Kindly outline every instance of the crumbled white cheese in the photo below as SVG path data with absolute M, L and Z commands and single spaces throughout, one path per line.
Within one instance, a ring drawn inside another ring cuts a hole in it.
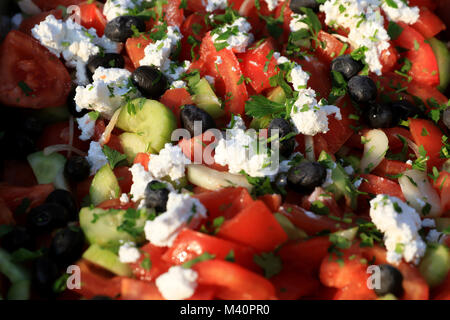
M 94 134 L 96 121 L 92 119 L 90 115 L 88 114 L 87 114 L 80 118 L 75 119 L 77 120 L 78 125 L 79 130 L 80 128 L 81 134 L 79 137 L 80 140 L 85 141 L 91 139 Z
M 173 192 L 169 193 L 166 212 L 158 216 L 153 220 L 147 221 L 144 228 L 146 239 L 148 240 L 154 245 L 161 247 L 171 246 L 179 233 L 182 229 L 188 227 L 195 228 L 203 218 L 206 218 L 206 208 L 202 205 L 198 199 L 194 198 L 187 194 L 180 194 Z
M 227 43 L 227 48 L 229 49 L 233 48 L 236 52 L 245 52 L 246 48 L 254 41 L 254 36 L 250 31 L 252 27 L 250 23 L 248 23 L 246 19 L 242 17 L 240 17 L 231 24 L 227 24 L 214 30 L 211 32 L 212 38 L 215 44 L 219 45 Z M 218 38 L 225 34 L 228 35 L 227 39 Z
M 307 88 L 307 82 L 308 82 L 310 78 L 309 74 L 304 71 L 300 65 L 295 65 L 295 66 L 291 71 L 290 75 L 292 84 L 293 84 L 294 90 L 299 91 Z
M 412 24 L 416 23 L 419 18 L 420 11 L 418 7 L 411 7 L 402 0 L 391 0 L 391 2 L 395 3 L 396 8 L 390 5 L 389 5 L 387 1 L 382 1 L 381 5 L 384 12 L 390 21 L 391 20 L 397 22 L 403 22 L 408 24 Z
M 119 16 L 121 16 L 129 14 L 130 10 L 134 9 L 138 7 L 142 4 L 142 0 L 107 0 L 103 8 L 103 13 L 108 21 L 110 21 Z
M 190 298 L 194 293 L 197 286 L 197 280 L 198 276 L 197 272 L 191 269 L 187 269 L 180 266 L 173 266 L 165 273 L 159 276 L 155 281 L 157 287 L 159 291 L 166 300 L 182 300 Z
M 205 0 L 201 0 L 204 5 L 207 12 L 212 12 L 216 10 L 223 10 L 227 8 L 228 7 L 228 3 L 227 0 L 206 0 L 206 2 L 205 4 Z
M 165 75 L 168 79 L 168 80 L 172 82 L 179 81 L 183 74 L 185 74 L 188 70 L 191 64 L 190 61 L 184 61 L 181 65 L 177 63 L 173 62 L 169 59 L 167 59 L 164 65 L 161 70 Z
M 135 164 L 129 169 L 132 174 L 133 183 L 131 187 L 130 193 L 134 202 L 137 202 L 145 197 L 145 190 L 149 182 L 155 180 L 151 173 L 146 170 L 142 164 L 138 163 Z
M 172 82 L 170 87 L 173 89 L 177 89 L 182 88 L 188 87 L 187 86 L 186 82 L 182 81 L 183 80 L 180 80 Z
M 434 219 L 431 219 L 427 218 L 422 220 L 422 227 L 425 228 L 434 228 L 436 227 L 436 223 Z
M 278 5 L 278 0 L 265 0 L 266 3 L 269 10 L 269 11 L 273 11 Z
M 214 85 L 215 83 L 215 78 L 211 76 L 207 75 L 203 78 L 205 78 L 207 80 L 210 85 Z
M 292 19 L 290 23 L 290 28 L 291 32 L 296 32 L 303 29 L 307 29 L 309 28 L 307 24 L 301 20 L 305 19 L 306 15 L 302 14 L 297 14 L 293 13 L 291 17 Z
M 403 257 L 406 262 L 411 262 L 417 264 L 425 253 L 426 245 L 419 234 L 422 223 L 418 213 L 404 202 L 398 198 L 385 195 L 377 195 L 377 197 L 370 201 L 370 216 L 373 222 L 380 231 L 384 233 L 384 239 L 387 252 L 387 262 L 398 264 Z
M 325 181 L 322 185 L 322 188 L 325 188 L 333 184 L 334 182 L 332 178 L 332 173 L 333 173 L 332 169 L 327 169 L 326 172 L 326 177 Z
M 354 168 L 350 165 L 349 165 L 345 167 L 344 166 L 344 171 L 350 176 L 352 176 L 355 172 Z
M 155 179 L 160 179 L 168 177 L 173 181 L 184 177 L 185 173 L 186 165 L 191 163 L 190 159 L 186 157 L 179 146 L 167 143 L 158 155 L 154 154 L 150 155 L 150 160 L 148 165 L 149 171 Z
M 118 253 L 120 262 L 125 263 L 134 263 L 138 261 L 140 257 L 141 253 L 140 255 L 139 249 L 137 249 L 134 243 L 131 242 L 127 242 L 120 246 L 119 251 Z
M 247 128 L 244 121 L 240 115 L 233 115 L 232 119 L 228 125 L 227 124 L 227 128 L 232 129 L 239 129 L 246 130 Z
M 98 67 L 93 76 L 93 83 L 86 86 L 78 86 L 76 89 L 76 93 L 75 100 L 78 111 L 85 109 L 97 111 L 105 118 L 110 119 L 116 110 L 120 107 L 127 101 L 140 96 L 140 94 L 131 81 L 131 73 L 126 69 Z
M 122 195 L 120 197 L 120 203 L 123 204 L 127 204 L 131 201 L 130 200 L 127 194 L 126 193 L 122 193 Z
M 428 243 L 441 243 L 444 238 L 443 235 L 444 235 L 443 233 L 436 230 L 437 229 L 433 229 L 429 231 L 426 237 L 427 244 Z
M 40 13 L 43 11 L 31 0 L 21 0 L 17 2 L 17 3 L 22 12 L 28 15 L 35 15 Z
M 88 151 L 88 155 L 86 158 L 91 167 L 91 175 L 93 175 L 105 165 L 109 162 L 107 158 L 104 154 L 101 145 L 97 142 L 93 141 L 90 143 L 90 147 Z

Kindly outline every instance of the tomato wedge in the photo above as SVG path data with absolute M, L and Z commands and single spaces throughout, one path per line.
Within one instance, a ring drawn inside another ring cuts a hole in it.
M 54 190 L 54 186 L 51 184 L 43 184 L 37 185 L 30 187 L 17 187 L 9 185 L 4 184 L 0 184 L 0 196 L 5 202 L 7 206 L 11 211 L 15 211 L 21 204 L 24 199 L 30 200 L 29 208 L 33 208 L 45 202 L 46 199 L 50 193 Z
M 36 25 L 40 23 L 45 20 L 47 16 L 51 14 L 51 15 L 55 16 L 56 19 L 62 19 L 62 10 L 54 9 L 56 10 L 46 11 L 29 17 L 23 20 L 19 27 L 19 31 L 31 36 L 31 31 L 34 27 Z
M 443 171 L 436 180 L 433 185 L 436 190 L 439 194 L 441 199 L 441 205 L 443 209 L 444 213 L 444 215 L 448 215 L 446 213 L 450 212 L 450 173 Z
M 60 60 L 45 48 L 39 44 L 37 40 L 19 31 L 11 31 L 4 40 L 0 50 L 0 73 L 2 80 L 0 84 L 0 102 L 6 105 L 18 107 L 39 109 L 49 107 L 57 107 L 65 104 L 68 95 L 71 88 L 71 78 L 66 68 Z
M 443 134 L 440 129 L 429 120 L 421 119 L 410 119 L 410 130 L 413 137 L 414 141 L 419 147 L 422 146 L 426 151 L 429 158 L 427 165 L 428 165 L 428 170 L 431 170 L 434 166 L 439 169 L 445 160 L 440 157 L 440 151 L 443 146 L 442 137 L 443 139 Z
M 78 5 L 86 1 L 84 0 L 33 0 L 33 1 L 41 10 L 46 11 L 54 9 L 58 7 L 58 6 L 62 6 L 67 7 L 71 5 Z
M 435 36 L 442 31 L 446 29 L 446 26 L 440 18 L 427 8 L 421 8 L 420 12 L 420 16 L 417 22 L 411 26 L 418 31 L 427 39 Z
M 106 26 L 107 21 L 100 8 L 99 3 L 92 3 L 86 2 L 88 3 L 83 3 L 79 5 L 80 11 L 81 25 L 87 28 L 94 28 L 96 31 L 98 36 L 101 37 L 104 35 L 104 30 Z
M 380 177 L 375 175 L 369 174 L 362 174 L 361 176 L 364 180 L 359 188 L 360 191 L 375 195 L 380 194 L 386 194 L 392 196 L 397 197 L 405 201 L 403 193 L 399 184 L 391 180 Z

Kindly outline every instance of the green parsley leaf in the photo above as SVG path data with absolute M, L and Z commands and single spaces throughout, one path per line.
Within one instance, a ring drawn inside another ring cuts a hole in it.
M 261 267 L 264 271 L 264 275 L 266 278 L 270 278 L 280 273 L 283 267 L 281 258 L 272 252 L 268 253 L 262 253 L 259 255 L 254 255 L 253 259 L 256 264 Z
M 106 145 L 104 145 L 102 149 L 103 152 L 105 156 L 106 156 L 111 167 L 111 169 L 113 169 L 119 164 L 127 159 L 127 157 L 126 155 L 121 153 L 116 150 L 113 149 Z
M 201 262 L 211 260 L 215 258 L 215 255 L 207 252 L 206 252 L 201 255 L 197 257 L 182 264 L 182 267 L 186 269 L 192 268 L 195 264 Z

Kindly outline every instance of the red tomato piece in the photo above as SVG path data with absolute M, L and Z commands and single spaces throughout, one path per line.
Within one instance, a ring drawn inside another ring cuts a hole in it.
M 312 295 L 319 289 L 320 285 L 319 281 L 314 277 L 308 274 L 303 271 L 297 269 L 289 268 L 284 267 L 281 272 L 270 279 L 274 286 L 276 290 L 278 299 L 283 300 L 297 300 L 303 297 L 307 297 Z
M 93 27 L 97 31 L 97 35 L 101 37 L 104 35 L 104 31 L 107 23 L 106 19 L 102 12 L 101 6 L 97 3 L 83 3 L 79 5 L 80 11 L 81 25 L 88 29 Z
M 70 127 L 68 122 L 59 122 L 45 127 L 45 128 L 41 136 L 37 141 L 37 145 L 38 149 L 43 149 L 49 146 L 61 144 L 69 144 Z M 73 146 L 83 151 L 89 150 L 89 143 L 84 141 L 78 140 L 81 133 L 76 124 L 74 126 L 74 131 Z M 62 153 L 66 155 L 66 152 Z
M 399 54 L 397 50 L 394 47 L 390 46 L 389 48 L 381 52 L 380 57 L 380 62 L 382 66 L 382 73 L 385 73 L 393 70 L 396 65 L 399 58 Z
M 353 255 L 352 259 L 349 258 L 350 254 L 346 253 L 344 257 L 342 257 L 344 264 L 338 262 L 335 256 L 326 256 L 323 260 L 320 267 L 320 281 L 326 286 L 341 289 L 346 287 L 357 281 L 363 280 L 365 286 L 368 276 L 366 272 L 367 265 L 361 262 L 362 256 L 358 255 Z
M 31 167 L 27 161 L 9 160 L 4 160 L 3 169 L 3 177 L 2 181 L 14 186 L 25 187 L 31 187 L 38 184 L 33 171 Z
M 244 54 L 238 54 L 238 58 L 242 60 L 240 64 L 243 75 L 250 80 L 250 85 L 259 95 L 262 91 L 271 87 L 269 79 L 277 74 L 277 61 L 273 56 L 274 50 L 274 46 L 271 39 L 265 39 L 258 47 L 249 49 Z
M 198 274 L 198 283 L 205 285 L 216 286 L 217 290 L 216 294 L 217 298 L 227 300 L 261 300 L 276 299 L 275 290 L 272 284 L 267 279 L 236 264 L 221 260 L 214 259 L 195 264 L 193 268 Z
M 263 201 L 268 208 L 273 212 L 277 212 L 279 209 L 282 203 L 282 199 L 281 195 L 277 194 L 267 194 L 265 195 L 260 197 L 257 199 Z
M 252 248 L 233 242 L 188 229 L 184 229 L 177 237 L 173 245 L 166 253 L 163 258 L 169 263 L 178 265 L 191 260 L 207 252 L 207 253 L 215 255 L 216 259 L 224 260 L 231 251 L 234 255 L 234 262 L 242 266 L 242 267 L 256 271 L 261 269 L 254 263 L 253 258 L 255 252 Z
M 180 117 L 181 107 L 189 104 L 193 104 L 192 98 L 188 91 L 184 88 L 177 88 L 171 89 L 166 91 L 162 97 L 161 96 L 160 102 L 170 109 L 171 109 L 174 114 L 176 118 L 178 123 L 178 127 L 181 127 Z
M 293 59 L 301 66 L 304 71 L 310 73 L 310 78 L 308 82 L 308 86 L 315 90 L 319 98 L 327 98 L 331 91 L 331 87 L 330 64 L 326 62 L 321 60 L 315 56 L 308 56 L 303 59 Z
M 446 278 L 444 282 L 438 287 L 433 290 L 433 300 L 450 300 L 450 273 L 448 273 Z
M 36 25 L 45 20 L 47 16 L 51 14 L 51 15 L 55 16 L 56 19 L 62 19 L 62 10 L 58 10 L 54 9 L 56 10 L 46 11 L 29 17 L 24 19 L 20 25 L 18 30 L 31 36 L 31 31 L 34 27 Z
M 287 236 L 285 232 L 268 208 L 267 208 L 262 201 L 255 201 L 241 211 L 231 219 L 225 221 L 219 231 L 217 236 L 250 246 L 260 251 L 269 252 L 267 251 L 272 251 L 278 246 L 287 240 Z
M 145 53 L 144 50 L 146 46 L 152 42 L 150 38 L 144 35 L 140 35 L 142 36 L 136 38 L 132 37 L 128 38 L 125 44 L 126 51 L 129 57 L 135 68 L 138 68 L 140 65 L 140 61 L 145 57 Z
M 166 2 L 168 3 L 164 5 L 163 6 L 163 10 L 164 18 L 168 25 L 171 26 L 175 26 L 180 27 L 184 20 L 184 9 L 180 8 L 181 4 L 182 4 L 182 0 L 171 0 Z
M 441 199 L 441 205 L 443 209 L 444 213 L 444 214 L 450 212 L 450 173 L 446 172 L 447 171 L 442 171 L 439 176 L 436 180 L 433 185 L 436 190 L 439 194 Z
M 149 154 L 145 153 L 138 153 L 134 161 L 134 165 L 135 164 L 139 163 L 140 164 L 148 171 L 148 164 L 150 160 L 150 158 Z
M 242 74 L 239 63 L 234 53 L 228 49 L 224 49 L 217 51 L 214 45 L 211 35 L 208 33 L 203 39 L 200 49 L 200 57 L 204 65 L 201 71 L 214 77 L 216 91 L 220 96 L 226 100 L 225 109 L 227 116 L 234 114 L 244 115 L 245 111 L 245 104 L 248 99 L 248 95 L 245 83 L 241 81 Z M 216 60 L 219 56 L 222 61 L 222 64 L 216 64 Z
M 344 44 L 334 36 L 322 30 L 318 34 L 318 38 L 319 43 L 316 43 L 316 52 L 319 57 L 320 58 L 329 63 L 343 52 L 344 48 Z
M 15 222 L 12 211 L 9 209 L 5 202 L 1 197 L 0 200 L 0 225 L 10 225 L 15 224 Z
M 5 184 L 0 184 L 0 196 L 5 202 L 8 207 L 11 211 L 15 211 L 22 202 L 26 198 L 30 200 L 29 208 L 33 208 L 45 202 L 45 201 L 48 196 L 54 189 L 53 184 L 43 184 L 37 185 L 30 187 L 17 187 Z
M 409 0 L 409 5 L 411 6 L 426 7 L 431 10 L 434 11 L 437 7 L 437 1 L 433 0 Z
M 9 106 L 38 109 L 50 107 L 57 107 L 65 104 L 68 95 L 71 88 L 71 78 L 66 68 L 60 60 L 33 38 L 19 31 L 11 31 L 4 40 L 0 48 L 0 63 L 1 77 L 3 80 L 0 84 L 0 102 Z
M 133 183 L 132 179 L 132 175 L 128 167 L 118 167 L 113 170 L 116 177 L 117 177 L 122 193 L 129 193 L 132 185 Z
M 146 281 L 142 281 L 130 278 L 123 277 L 121 278 L 120 289 L 121 289 L 120 294 L 121 299 L 126 300 L 164 300 L 158 289 L 155 284 Z
M 227 188 L 216 191 L 207 193 L 203 193 L 193 196 L 198 199 L 205 206 L 208 211 L 208 218 L 212 221 L 219 216 L 223 216 L 227 219 L 231 219 L 238 214 L 243 210 L 248 207 L 254 202 L 252 198 L 248 192 L 246 188 Z
M 193 57 L 192 54 L 193 52 L 195 57 L 198 57 L 199 46 L 193 46 L 189 39 L 192 37 L 199 42 L 201 42 L 206 33 L 211 30 L 211 26 L 207 25 L 205 21 L 205 15 L 201 14 L 199 10 L 192 10 L 195 12 L 186 18 L 181 27 L 181 32 L 183 35 L 181 42 L 182 49 L 180 53 L 180 60 L 189 60 L 191 61 Z M 188 6 L 194 2 L 192 1 L 188 1 Z
M 413 79 L 415 81 L 421 84 L 432 86 L 437 86 L 439 83 L 439 71 L 436 58 L 430 45 L 425 42 L 425 38 L 417 31 L 412 27 L 402 22 L 398 22 L 399 26 L 403 28 L 403 30 L 399 37 L 395 40 L 393 40 L 394 44 L 408 50 L 405 55 L 412 63 L 411 69 L 408 73 Z
M 360 186 L 359 191 L 365 192 L 371 194 L 385 194 L 397 197 L 404 201 L 405 199 L 403 193 L 399 184 L 391 180 L 387 179 L 371 174 L 362 174 L 361 176 L 364 180 Z
M 442 138 L 443 134 L 439 128 L 429 120 L 421 119 L 410 119 L 410 130 L 413 137 L 414 142 L 419 146 L 423 146 L 427 153 L 430 158 L 427 163 L 429 171 L 435 166 L 439 169 L 445 160 L 440 158 L 440 152 L 443 145 Z
M 393 178 L 389 176 L 395 176 L 400 174 L 404 172 L 405 171 L 409 170 L 413 167 L 411 165 L 401 161 L 391 160 L 384 159 L 373 171 L 372 173 L 378 176 L 383 177 L 388 179 L 392 179 Z
M 58 6 L 62 6 L 67 7 L 71 5 L 78 5 L 86 1 L 84 0 L 33 0 L 33 1 L 41 10 L 46 11 L 54 9 L 58 7 Z
M 420 16 L 417 22 L 412 25 L 412 27 L 421 33 L 424 38 L 428 39 L 437 35 L 442 31 L 446 29 L 446 26 L 442 20 L 430 10 L 426 8 L 421 8 L 420 12 Z
M 107 200 L 99 204 L 97 207 L 98 208 L 105 210 L 113 209 L 120 210 L 126 210 L 133 207 L 134 205 L 134 203 L 132 202 L 128 202 L 130 203 L 123 204 L 120 199 L 109 199 L 111 200 Z
M 139 259 L 134 263 L 130 264 L 132 269 L 133 273 L 137 279 L 145 281 L 152 281 L 162 274 L 166 272 L 170 268 L 170 264 L 163 260 L 162 258 L 165 253 L 167 249 L 155 246 L 149 243 L 140 249 L 141 251 L 141 255 Z M 149 269 L 143 267 L 142 263 L 145 259 L 150 259 L 151 265 Z

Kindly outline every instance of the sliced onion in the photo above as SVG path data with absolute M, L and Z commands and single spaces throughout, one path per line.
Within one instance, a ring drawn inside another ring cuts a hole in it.
M 373 170 L 382 162 L 385 157 L 389 145 L 389 141 L 387 136 L 382 130 L 374 129 L 367 132 L 364 136 L 367 141 L 364 145 L 364 151 L 363 156 L 361 160 L 360 167 L 362 173 L 367 173 Z
M 104 132 L 103 133 L 99 142 L 102 146 L 103 145 L 109 142 L 111 134 L 115 127 L 117 123 L 121 110 L 121 108 L 120 108 L 116 110 L 107 126 L 106 127 Z
M 414 142 L 407 138 L 405 138 L 406 141 L 409 147 L 415 154 L 418 159 L 420 157 L 419 148 L 415 142 L 414 144 Z
M 70 116 L 69 121 L 69 140 L 68 144 L 71 146 L 73 146 L 74 136 L 74 117 L 72 116 Z M 72 152 L 73 151 L 69 151 L 68 153 L 68 157 L 70 157 Z
M 84 152 L 70 145 L 66 144 L 61 144 L 59 145 L 55 145 L 47 147 L 43 150 L 44 155 L 47 156 L 53 153 L 58 152 L 65 152 L 63 151 L 69 152 L 73 152 L 77 154 L 82 156 L 86 156 L 87 154 Z
M 217 190 L 228 187 L 237 186 L 246 188 L 250 191 L 253 187 L 247 180 L 243 175 L 239 175 L 233 174 L 226 172 L 221 172 L 202 165 L 195 164 L 191 164 L 187 166 L 187 178 L 189 182 L 193 184 L 209 190 Z
M 422 216 L 431 217 L 437 217 L 441 215 L 442 211 L 440 198 L 438 194 L 431 184 L 427 176 L 426 172 L 415 170 L 408 170 L 403 173 L 403 176 L 398 179 L 400 186 L 405 197 L 409 204 L 419 212 Z M 424 209 L 428 203 L 431 206 L 427 215 Z
M 315 161 L 314 142 L 314 140 L 313 136 L 311 136 L 305 135 L 304 140 L 305 138 L 305 156 L 307 160 L 311 161 Z

